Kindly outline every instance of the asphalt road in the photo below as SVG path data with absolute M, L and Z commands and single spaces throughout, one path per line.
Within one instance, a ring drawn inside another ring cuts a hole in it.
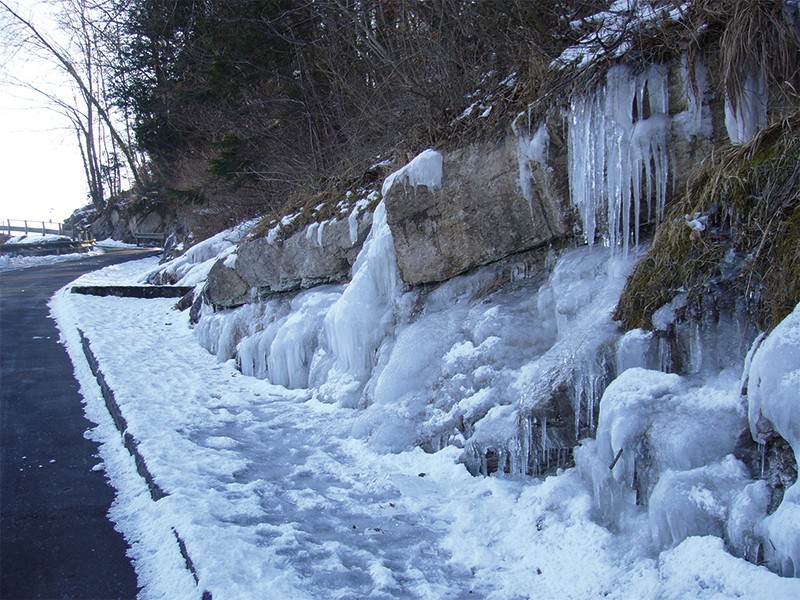
M 82 274 L 105 266 L 145 256 L 143 250 L 112 250 L 103 256 L 16 271 L 0 271 L 0 598 L 136 598 L 137 578 L 126 553 L 127 544 L 105 516 L 115 495 L 101 471 L 91 470 L 97 463 L 97 445 L 83 437 L 92 424 L 85 419 L 73 367 L 63 347 L 58 342 L 58 333 L 46 303 L 54 292 Z

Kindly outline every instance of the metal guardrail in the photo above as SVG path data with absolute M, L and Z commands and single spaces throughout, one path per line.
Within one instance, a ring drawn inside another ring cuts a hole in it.
M 85 251 L 94 246 L 95 240 L 56 240 L 39 243 L 11 244 L 0 244 L 0 253 L 15 256 L 29 256 L 60 255 L 64 253 L 72 253 Z
M 22 233 L 26 235 L 34 234 L 41 235 L 64 235 L 73 239 L 77 237 L 75 229 L 71 227 L 64 227 L 64 223 L 54 223 L 51 221 L 30 221 L 26 219 L 7 219 L 4 221 L 0 222 L 0 233 L 4 233 L 10 236 L 16 233 Z
M 133 235 L 137 246 L 141 246 L 148 242 L 156 242 L 162 246 L 164 245 L 165 237 L 165 233 L 147 232 L 135 232 L 131 235 Z

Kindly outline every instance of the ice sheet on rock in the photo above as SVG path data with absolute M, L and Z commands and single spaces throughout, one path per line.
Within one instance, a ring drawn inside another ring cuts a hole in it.
M 796 461 L 800 462 L 800 304 L 760 343 L 754 352 L 746 378 L 749 422 L 752 435 L 756 441 L 763 442 L 773 431 L 791 444 Z M 800 484 L 796 483 L 785 492 L 783 500 L 777 510 L 764 520 L 760 533 L 767 542 L 764 546 L 767 560 L 783 574 L 790 576 L 800 576 Z
M 463 438 L 472 435 L 474 423 L 481 419 L 493 404 L 511 403 L 515 393 L 509 386 L 513 372 L 552 343 L 553 331 L 544 331 L 538 326 L 543 318 L 553 322 L 552 316 L 538 314 L 536 291 L 540 283 L 538 279 L 519 282 L 504 289 L 486 292 L 494 286 L 498 275 L 494 267 L 486 267 L 472 274 L 456 277 L 431 291 L 414 290 L 400 297 L 397 307 L 398 326 L 379 351 L 378 361 L 365 391 L 367 408 L 358 421 L 364 432 L 382 447 L 400 449 L 419 444 L 430 450 L 436 450 L 449 443 L 463 443 Z
M 729 506 L 727 521 L 725 527 L 725 538 L 732 553 L 749 561 L 757 564 L 762 559 L 760 554 L 762 543 L 759 527 L 767 513 L 770 499 L 770 491 L 767 484 L 764 480 L 759 480 L 745 486 L 732 500 Z
M 595 503 L 604 522 L 618 523 L 635 503 L 646 505 L 665 471 L 686 471 L 699 468 L 717 461 L 732 452 L 745 424 L 744 413 L 739 394 L 737 373 L 732 370 L 721 373 L 715 379 L 693 387 L 691 380 L 676 375 L 632 367 L 620 374 L 607 388 L 601 402 L 596 440 L 585 444 L 576 451 L 576 461 L 594 490 Z M 713 429 L 706 425 L 713 421 Z
M 675 547 L 689 537 L 712 535 L 723 538 L 729 516 L 729 508 L 734 500 L 751 481 L 745 466 L 730 455 L 719 462 L 684 471 L 667 470 L 661 475 L 650 497 L 648 512 L 653 538 L 657 548 L 662 549 Z
M 800 304 L 760 343 L 752 358 L 749 371 L 747 394 L 750 426 L 753 438 L 761 442 L 769 432 L 774 430 L 791 444 L 796 456 L 800 456 L 800 363 Z
M 381 203 L 376 208 L 370 233 L 353 267 L 352 279 L 324 316 L 325 349 L 329 354 L 329 361 L 323 366 L 363 383 L 369 375 L 374 364 L 376 353 L 393 322 L 393 302 L 403 287 L 395 259 L 393 238 L 387 222 L 385 206 Z M 312 376 L 317 380 L 325 376 L 316 373 Z M 336 401 L 341 398 L 329 398 Z
M 542 123 L 533 135 L 520 131 L 515 127 L 515 134 L 517 135 L 519 176 L 518 184 L 525 200 L 531 205 L 534 199 L 533 194 L 533 185 L 534 179 L 532 163 L 538 164 L 541 169 L 548 169 L 548 162 L 550 138 L 546 123 Z
M 593 430 L 597 403 L 613 369 L 613 343 L 619 333 L 610 317 L 634 260 L 612 255 L 606 248 L 582 247 L 565 253 L 557 262 L 549 279 L 536 293 L 536 319 L 533 325 L 541 342 L 525 362 L 508 375 L 514 410 L 494 408 L 485 419 L 478 422 L 465 450 L 464 459 L 474 472 L 485 472 L 487 453 L 493 454 L 511 473 L 536 474 L 549 467 L 563 465 L 578 437 Z M 548 422 L 544 417 L 549 414 L 559 417 Z M 506 404 L 501 395 L 497 403 Z
M 616 372 L 621 373 L 630 368 L 638 367 L 648 369 L 654 369 L 658 367 L 657 352 L 657 341 L 652 331 L 646 331 L 638 328 L 626 332 L 617 343 L 616 354 Z
M 253 363 L 260 371 L 265 356 L 267 365 L 266 376 L 272 383 L 292 389 L 308 387 L 309 373 L 314 355 L 320 344 L 319 333 L 323 327 L 323 322 L 330 307 L 342 297 L 338 288 L 328 288 L 298 295 L 291 301 L 289 313 L 284 320 L 280 322 L 267 352 L 253 357 Z M 241 352 L 242 364 L 245 365 L 245 353 Z M 245 370 L 243 365 L 243 374 L 250 374 Z

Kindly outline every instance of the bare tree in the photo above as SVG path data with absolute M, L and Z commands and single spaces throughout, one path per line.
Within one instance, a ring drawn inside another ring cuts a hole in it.
M 4 0 L 0 0 L 0 10 L 24 33 L 17 41 L 17 51 L 27 46 L 31 52 L 43 53 L 76 85 L 76 93 L 69 102 L 39 88 L 33 82 L 24 82 L 30 89 L 43 95 L 55 110 L 67 117 L 77 132 L 93 204 L 101 208 L 105 202 L 106 191 L 119 192 L 119 173 L 111 173 L 111 168 L 120 166 L 117 157 L 117 150 L 122 154 L 133 179 L 137 184 L 141 183 L 140 169 L 130 143 L 119 132 L 104 101 L 102 72 L 97 57 L 99 50 L 98 40 L 89 15 L 89 3 L 85 0 L 69 0 L 65 13 L 69 18 L 62 19 L 63 26 L 78 54 L 77 58 L 73 57 L 69 49 L 60 44 Z

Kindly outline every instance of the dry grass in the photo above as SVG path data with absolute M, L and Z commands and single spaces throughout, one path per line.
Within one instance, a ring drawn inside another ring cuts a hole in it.
M 701 3 L 709 9 L 718 4 L 728 17 L 720 43 L 720 66 L 724 83 L 733 101 L 741 92 L 748 70 L 755 68 L 768 75 L 775 88 L 786 90 L 797 95 L 800 90 L 797 86 L 800 75 L 800 39 L 797 28 L 787 17 L 787 9 L 785 0 L 729 0 L 721 3 L 708 1 Z
M 651 328 L 652 314 L 679 291 L 688 291 L 690 298 L 702 295 L 709 285 L 725 286 L 743 297 L 756 316 L 760 328 L 769 329 L 789 313 L 800 300 L 800 110 L 788 118 L 764 130 L 748 146 L 727 148 L 703 163 L 689 181 L 685 194 L 673 204 L 665 221 L 658 229 L 651 249 L 630 278 L 616 311 L 616 316 L 628 328 Z M 693 233 L 684 216 L 700 213 L 708 216 L 708 228 L 703 233 Z

